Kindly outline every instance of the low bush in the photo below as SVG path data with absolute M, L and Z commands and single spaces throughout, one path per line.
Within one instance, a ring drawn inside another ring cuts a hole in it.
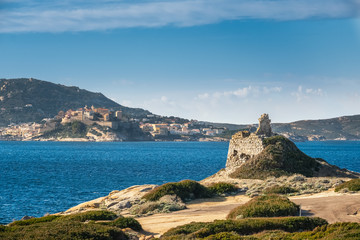
M 0 225 L 0 232 L 5 232 L 7 229 L 8 231 L 8 227 L 3 225 Z
M 265 189 L 264 192 L 266 194 L 288 194 L 297 192 L 299 191 L 293 188 L 288 186 L 283 186 L 275 185 L 271 187 Z
M 111 225 L 122 229 L 125 228 L 130 228 L 136 231 L 138 231 L 142 230 L 142 226 L 141 225 L 136 219 L 129 217 L 120 217 L 115 220 L 111 222 Z
M 113 220 L 117 218 L 118 217 L 115 213 L 108 211 L 89 211 L 81 213 L 80 213 L 62 216 L 56 220 L 59 221 L 73 221 L 84 222 L 90 220 L 98 221 L 99 220 Z
M 227 194 L 236 192 L 238 189 L 234 184 L 223 182 L 217 182 L 219 183 L 214 183 L 209 186 L 208 189 L 214 194 L 215 194 L 219 195 L 227 193 Z
M 42 222 L 29 225 L 8 227 L 11 229 L 8 231 L 0 232 L 0 239 L 5 240 L 34 240 L 32 239 L 41 240 L 83 240 L 87 239 L 108 240 L 124 240 L 128 238 L 123 231 L 119 228 L 112 226 L 108 226 L 97 224 L 91 223 L 85 224 L 80 222 L 74 221 L 54 221 L 50 222 Z
M 189 180 L 183 180 L 183 181 L 172 183 L 167 183 L 157 187 L 148 193 L 143 196 L 143 198 L 149 201 L 156 201 L 160 199 L 162 197 L 166 195 L 176 195 L 182 199 L 184 201 L 199 198 L 207 198 L 212 196 L 212 195 L 209 189 L 195 181 Z
M 234 240 L 249 239 L 249 237 L 241 237 L 240 235 L 233 232 L 223 232 L 215 234 L 209 236 L 205 238 L 202 239 L 206 240 Z
M 31 218 L 31 219 L 15 221 L 9 224 L 9 226 L 22 226 L 29 225 L 37 223 L 46 222 L 50 222 L 60 217 L 61 216 L 53 215 L 48 215 L 50 216 L 46 216 L 38 218 Z
M 360 239 L 360 224 L 358 223 L 354 223 L 347 222 L 343 223 L 338 223 L 320 226 L 316 228 L 312 231 L 304 232 L 289 234 L 288 239 L 295 239 L 299 240 L 304 239 L 354 239 Z
M 352 179 L 352 180 L 345 182 L 339 185 L 335 188 L 335 192 L 337 192 L 341 190 L 346 188 L 350 191 L 354 191 L 355 192 L 360 191 L 360 179 Z
M 171 229 L 163 235 L 162 239 L 195 239 L 208 237 L 217 234 L 234 233 L 241 235 L 248 235 L 257 233 L 268 230 L 282 230 L 287 232 L 306 231 L 312 230 L 316 227 L 327 224 L 326 220 L 320 218 L 302 217 L 284 217 L 282 218 L 254 218 L 235 220 L 215 220 L 214 222 L 204 223 L 191 223 Z
M 182 202 L 180 198 L 175 195 L 165 195 L 165 196 L 154 202 L 150 201 L 142 202 L 144 203 L 134 205 L 130 210 L 130 213 L 134 215 L 138 215 L 139 216 L 147 214 L 164 213 L 169 213 L 167 212 L 182 210 L 186 208 L 186 205 Z M 178 199 L 181 201 L 176 201 Z
M 248 202 L 230 211 L 229 215 L 226 217 L 229 219 L 245 218 L 256 217 L 269 217 L 290 216 L 294 216 L 298 215 L 299 211 L 299 206 L 292 202 L 286 197 L 273 194 L 263 196 L 259 196 L 254 198 Z

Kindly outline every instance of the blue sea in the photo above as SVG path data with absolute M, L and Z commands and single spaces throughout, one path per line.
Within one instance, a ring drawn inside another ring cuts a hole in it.
M 127 142 L 105 143 L 81 142 L 8 142 L 0 141 L 0 224 L 4 224 L 27 215 L 38 217 L 42 216 L 46 213 L 56 213 L 67 209 L 80 203 L 106 195 L 113 190 L 121 190 L 133 185 L 144 184 L 158 184 L 186 179 L 200 180 L 215 173 L 225 166 L 228 146 L 227 142 Z M 326 142 L 311 142 L 297 143 L 298 147 L 312 157 L 320 157 L 341 167 L 360 172 L 360 142 L 344 141 L 330 141 Z

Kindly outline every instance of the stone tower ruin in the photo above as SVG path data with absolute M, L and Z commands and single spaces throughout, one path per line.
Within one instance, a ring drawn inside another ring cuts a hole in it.
M 233 135 L 230 141 L 227 159 L 226 166 L 226 170 L 230 172 L 234 170 L 242 164 L 251 158 L 257 155 L 264 150 L 264 146 L 263 141 L 265 138 L 273 136 L 270 123 L 271 121 L 268 114 L 262 114 L 259 119 L 259 125 L 255 133 L 251 133 L 248 131 L 240 131 Z

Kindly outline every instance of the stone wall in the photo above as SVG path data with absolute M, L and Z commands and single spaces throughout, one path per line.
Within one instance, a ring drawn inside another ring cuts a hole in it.
M 240 131 L 233 135 L 230 141 L 227 159 L 226 166 L 226 171 L 231 172 L 242 164 L 251 158 L 257 155 L 264 150 L 264 146 L 263 141 L 264 138 L 269 137 L 273 135 L 270 125 L 271 121 L 268 114 L 262 114 L 259 119 L 259 127 L 255 133 L 251 133 L 247 131 Z
M 246 131 L 242 131 L 235 134 L 230 141 L 227 159 L 226 166 L 226 170 L 232 171 L 246 161 L 258 154 L 264 149 L 263 140 L 263 136 L 260 136 L 253 133 L 250 133 Z

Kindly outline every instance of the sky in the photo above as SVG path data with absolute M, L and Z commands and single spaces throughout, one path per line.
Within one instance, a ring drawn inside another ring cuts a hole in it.
M 34 78 L 102 93 L 111 99 L 125 106 L 144 108 L 156 114 L 208 121 L 240 124 L 255 123 L 262 113 L 269 113 L 272 122 L 288 122 L 306 119 L 320 119 L 360 114 L 360 0 L 141 0 L 65 0 L 61 1 L 39 0 L 0 0 L 0 78 Z

